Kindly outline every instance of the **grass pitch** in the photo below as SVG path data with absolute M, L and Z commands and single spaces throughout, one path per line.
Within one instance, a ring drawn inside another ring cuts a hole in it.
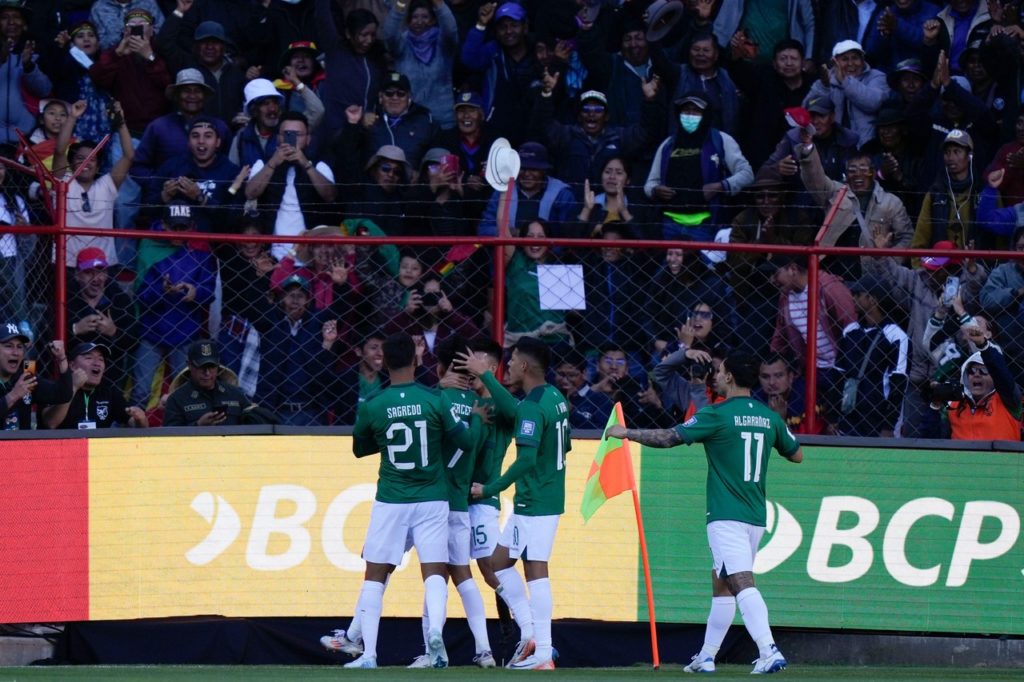
M 524 677 L 524 671 L 486 670 L 470 667 L 457 667 L 444 670 L 407 670 L 396 666 L 375 670 L 349 670 L 336 666 L 168 666 L 77 666 L 0 668 L 0 682 L 35 682 L 51 680 L 86 680 L 90 682 L 173 681 L 215 680 L 219 682 L 286 681 L 318 682 L 322 681 L 381 682 L 396 679 L 412 682 L 422 680 L 437 682 L 446 679 L 469 680 L 507 680 Z M 951 681 L 1024 680 L 1024 671 L 1007 669 L 968 669 L 880 666 L 815 666 L 795 665 L 778 674 L 775 679 L 826 680 L 947 680 Z M 665 665 L 658 672 L 646 667 L 612 668 L 565 668 L 544 674 L 545 678 L 567 681 L 612 680 L 652 682 L 683 677 L 682 665 Z M 749 679 L 750 665 L 719 665 L 717 673 L 710 679 Z

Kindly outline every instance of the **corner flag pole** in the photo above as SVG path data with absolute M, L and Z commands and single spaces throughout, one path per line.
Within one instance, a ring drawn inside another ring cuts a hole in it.
M 635 479 L 631 487 L 634 508 L 637 526 L 643 567 L 649 619 L 653 668 L 656 670 L 660 669 L 660 658 L 657 635 L 655 608 L 649 558 L 638 490 Z M 616 403 L 615 408 L 620 424 L 625 424 L 621 403 Z M 623 441 L 628 453 L 631 448 L 627 439 Z M 630 465 L 630 474 L 632 477 L 632 465 Z
M 648 552 L 637 486 L 633 486 L 632 493 L 639 538 L 641 555 L 642 559 L 649 617 L 653 667 L 657 671 L 660 667 L 660 658 L 658 645 L 654 599 Z

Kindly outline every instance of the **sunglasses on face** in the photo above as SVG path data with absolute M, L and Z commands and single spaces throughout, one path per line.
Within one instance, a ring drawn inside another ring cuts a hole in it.
M 383 163 L 378 166 L 379 171 L 386 174 L 398 174 L 399 168 L 397 165 L 388 163 Z
M 693 318 L 709 320 L 713 318 L 713 313 L 710 311 L 694 311 L 690 314 Z
M 405 91 L 392 89 L 391 90 L 387 90 L 382 93 L 385 97 L 392 98 L 401 98 L 406 96 L 407 94 Z
M 985 366 L 976 365 L 969 368 L 968 373 L 969 376 L 989 376 L 989 371 Z

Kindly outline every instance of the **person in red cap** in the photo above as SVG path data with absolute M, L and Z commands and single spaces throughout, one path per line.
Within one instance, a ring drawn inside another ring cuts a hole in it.
M 97 247 L 87 247 L 78 252 L 73 277 L 69 277 L 71 288 L 67 306 L 66 324 L 72 346 L 81 343 L 101 344 L 113 350 L 113 358 L 107 358 L 106 375 L 113 385 L 123 388 L 128 372 L 127 359 L 134 347 L 137 327 L 132 299 L 108 274 L 108 261 L 103 250 Z
M 910 312 L 907 331 L 912 343 L 911 367 L 908 376 L 909 384 L 904 401 L 901 425 L 897 427 L 897 435 L 904 437 L 933 438 L 940 437 L 938 413 L 930 409 L 924 393 L 929 388 L 929 380 L 937 368 L 937 361 L 929 351 L 929 346 L 924 339 L 929 320 L 938 308 L 951 304 L 944 290 L 950 277 L 958 277 L 957 289 L 966 306 L 972 307 L 988 274 L 983 264 L 975 259 L 935 255 L 920 258 L 920 267 L 913 269 L 897 264 L 894 258 L 869 258 L 863 260 L 864 274 L 876 276 L 888 285 L 892 303 Z M 892 235 L 884 229 L 874 229 L 872 245 L 879 249 L 889 247 Z M 943 240 L 934 244 L 933 249 L 948 251 L 958 248 L 950 240 Z

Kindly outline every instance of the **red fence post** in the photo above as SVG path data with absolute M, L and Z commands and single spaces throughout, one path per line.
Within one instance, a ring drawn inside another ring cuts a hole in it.
M 501 346 L 504 342 L 504 332 L 506 304 L 505 279 L 505 244 L 498 244 L 494 250 L 494 299 L 492 303 L 492 338 Z M 512 195 L 515 187 L 515 179 L 509 179 L 502 213 L 498 217 L 498 236 L 505 236 L 511 235 L 510 224 L 510 208 Z M 499 377 L 502 371 L 499 366 Z
M 806 384 L 805 398 L 806 402 L 806 429 L 808 433 L 817 433 L 817 413 L 816 409 L 817 391 L 817 344 L 819 309 L 819 290 L 818 286 L 819 272 L 819 262 L 816 254 L 812 253 L 808 255 L 807 270 L 807 330 L 805 370 Z
M 57 232 L 53 235 L 55 248 L 54 269 L 54 322 L 55 328 L 54 338 L 65 341 L 67 336 L 66 322 L 67 318 L 67 282 L 66 255 L 67 201 L 68 183 L 63 180 L 53 178 L 53 184 L 55 195 L 55 225 Z

